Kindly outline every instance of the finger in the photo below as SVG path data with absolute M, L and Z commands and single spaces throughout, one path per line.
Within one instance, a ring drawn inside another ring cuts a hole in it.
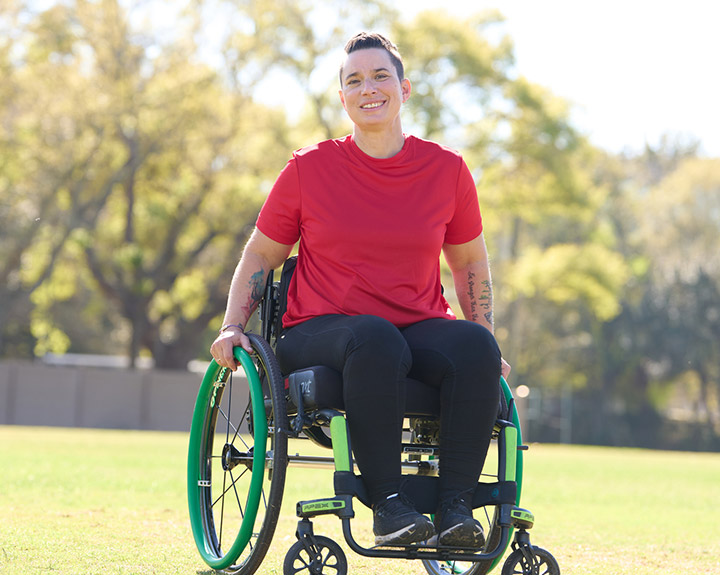
M 217 340 L 211 345 L 211 353 L 217 364 L 221 367 L 229 368 L 234 372 L 237 368 L 237 364 L 234 357 L 232 344 L 231 344 L 224 339 L 219 341 Z
M 247 352 L 252 354 L 254 351 L 250 342 L 249 338 L 244 334 L 243 333 L 240 337 L 239 345 Z

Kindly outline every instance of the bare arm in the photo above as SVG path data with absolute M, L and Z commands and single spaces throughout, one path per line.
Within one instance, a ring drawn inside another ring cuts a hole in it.
M 264 295 L 265 282 L 269 271 L 280 266 L 289 255 L 292 249 L 292 245 L 278 243 L 255 229 L 244 249 L 242 256 L 234 272 L 230 288 L 223 326 L 231 325 L 240 327 L 231 327 L 219 335 L 211 346 L 211 353 L 220 366 L 236 369 L 236 362 L 233 355 L 233 347 L 241 346 L 248 352 L 252 351 L 248 338 L 243 333 L 244 327 Z
M 465 319 L 478 323 L 493 331 L 493 304 L 492 287 L 488 256 L 483 236 L 481 235 L 467 243 L 458 245 L 447 244 L 443 247 L 444 255 L 453 275 L 454 284 L 459 303 Z
M 494 333 L 493 308 L 493 294 L 488 255 L 483 235 L 481 234 L 476 238 L 467 243 L 458 245 L 446 244 L 443 247 L 445 258 L 451 270 L 457 297 L 465 319 L 482 325 Z M 506 378 L 511 370 L 509 364 L 503 359 L 502 372 Z

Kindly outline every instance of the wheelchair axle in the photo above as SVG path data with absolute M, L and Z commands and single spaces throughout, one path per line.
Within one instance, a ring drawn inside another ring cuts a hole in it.
M 229 471 L 235 468 L 237 465 L 242 464 L 246 465 L 252 471 L 253 455 L 253 448 L 246 452 L 242 452 L 228 442 L 223 448 L 221 458 L 223 471 Z

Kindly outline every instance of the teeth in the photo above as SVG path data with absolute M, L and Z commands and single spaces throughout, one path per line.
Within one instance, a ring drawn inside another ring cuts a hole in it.
M 361 108 L 366 109 L 376 108 L 382 105 L 382 102 L 378 102 L 376 103 L 367 104 L 362 106 L 361 107 Z

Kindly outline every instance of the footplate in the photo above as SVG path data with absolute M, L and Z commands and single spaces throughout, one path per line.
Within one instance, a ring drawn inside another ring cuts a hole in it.
M 296 513 L 298 517 L 304 518 L 308 518 L 320 515 L 333 514 L 341 518 L 350 518 L 354 517 L 354 513 L 352 505 L 352 497 L 348 496 L 336 496 L 336 497 L 297 502 Z

